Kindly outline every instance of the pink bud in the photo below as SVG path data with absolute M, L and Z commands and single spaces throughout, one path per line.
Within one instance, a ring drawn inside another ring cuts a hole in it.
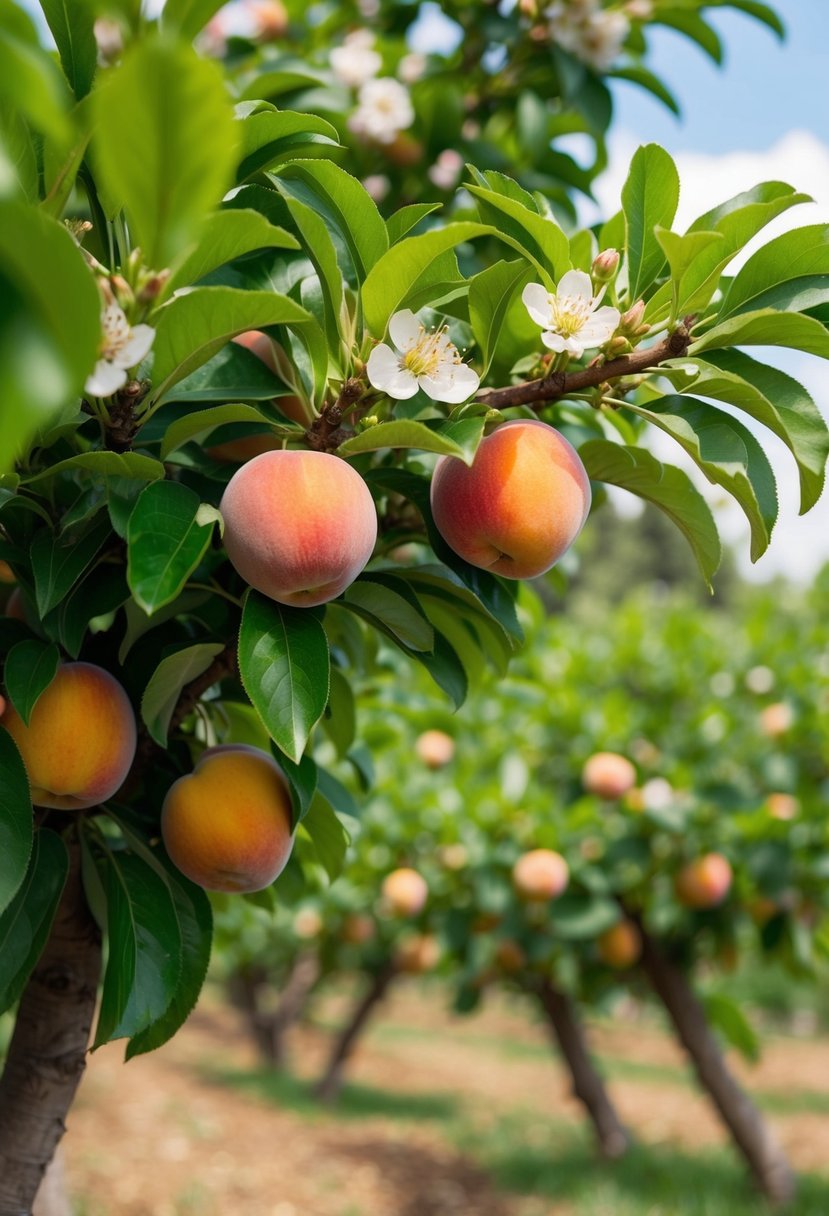
M 609 282 L 615 275 L 618 269 L 620 258 L 619 252 L 614 249 L 608 249 L 601 252 L 594 260 L 591 271 L 594 282 L 601 284 Z

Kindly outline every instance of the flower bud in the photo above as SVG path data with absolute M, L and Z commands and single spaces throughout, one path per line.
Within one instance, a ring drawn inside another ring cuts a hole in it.
M 536 0 L 519 0 L 519 9 L 522 14 L 523 15 L 531 19 L 536 19 L 538 16 L 538 5 Z
M 171 272 L 168 268 L 146 278 L 141 285 L 137 297 L 140 303 L 150 303 L 156 300 L 169 279 Z
M 601 252 L 594 260 L 591 271 L 591 275 L 595 284 L 604 284 L 610 282 L 617 272 L 620 260 L 620 253 L 614 249 L 608 249 Z
M 621 316 L 618 328 L 619 334 L 632 335 L 636 333 L 642 324 L 645 308 L 645 304 L 644 300 L 640 299 L 629 309 Z
M 631 351 L 631 345 L 628 339 L 622 335 L 617 335 L 610 340 L 604 348 L 608 356 L 617 356 Z
M 653 5 L 652 0 L 628 0 L 624 10 L 627 16 L 632 20 L 645 21 L 649 20 L 653 14 Z
M 127 310 L 131 308 L 134 303 L 135 298 L 132 289 L 129 284 L 121 275 L 114 273 L 109 277 L 109 284 L 115 299 L 122 309 Z

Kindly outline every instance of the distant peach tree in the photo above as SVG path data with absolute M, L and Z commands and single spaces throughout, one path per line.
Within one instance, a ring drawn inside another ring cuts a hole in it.
M 647 449 L 653 426 L 672 437 L 706 478 L 735 498 L 750 522 L 752 557 L 766 550 L 778 510 L 774 476 L 761 440 L 767 428 L 788 446 L 799 471 L 803 511 L 815 505 L 823 485 L 828 431 L 804 388 L 743 349 L 776 344 L 827 358 L 824 228 L 803 227 L 769 241 L 733 275 L 729 264 L 771 219 L 807 198 L 779 181 L 758 185 L 673 232 L 680 182 L 669 154 L 650 144 L 633 156 L 618 212 L 590 230 L 561 225 L 543 188 L 509 177 L 510 160 L 467 167 L 459 202 L 440 215 L 436 202 L 401 198 L 385 217 L 350 166 L 338 127 L 314 110 L 314 88 L 303 111 L 276 107 L 267 61 L 211 63 L 190 47 L 217 5 L 171 0 L 158 22 L 125 5 L 113 31 L 86 5 L 42 4 L 60 60 L 42 48 L 29 15 L 9 2 L 0 11 L 0 563 L 8 588 L 0 628 L 3 692 L 0 744 L 0 996 L 17 1015 L 0 1086 L 0 1215 L 29 1211 L 83 1070 L 100 980 L 102 936 L 108 946 L 93 1046 L 124 1037 L 129 1057 L 159 1047 L 179 1029 L 197 1000 L 211 949 L 211 890 L 272 900 L 274 879 L 297 883 L 312 869 L 336 876 L 346 849 L 356 786 L 371 779 L 355 716 L 355 684 L 388 645 L 422 666 L 457 706 L 481 661 L 505 662 L 522 640 L 515 599 L 520 579 L 541 576 L 573 543 L 601 486 L 614 484 L 655 504 L 678 525 L 710 583 L 722 554 L 715 518 L 689 475 Z M 600 62 L 577 60 L 598 90 Z M 337 759 L 321 764 L 317 744 L 326 736 Z M 559 36 L 562 74 L 575 54 Z M 684 32 L 704 36 L 689 14 Z M 762 17 L 765 5 L 735 5 Z

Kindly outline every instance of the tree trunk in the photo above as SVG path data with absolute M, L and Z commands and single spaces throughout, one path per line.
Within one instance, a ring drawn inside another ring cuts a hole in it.
M 232 1001 L 246 1014 L 252 1035 L 263 1062 L 270 1068 L 279 1069 L 285 1064 L 285 1034 L 301 1016 L 313 987 L 319 977 L 320 969 L 317 955 L 312 951 L 305 951 L 298 955 L 286 981 L 277 1009 L 271 1012 L 262 1009 L 260 998 L 263 988 L 270 988 L 271 981 L 266 968 L 254 966 L 241 968 L 231 975 L 228 985 Z
M 341 1088 L 345 1066 L 375 1006 L 383 999 L 390 984 L 397 972 L 393 963 L 389 960 L 376 972 L 371 976 L 370 986 L 355 1007 L 351 1017 L 337 1038 L 326 1069 L 322 1077 L 315 1087 L 314 1093 L 323 1101 L 332 1102 L 337 1098 Z
M 47 944 L 23 992 L 0 1086 L 0 1216 L 30 1216 L 38 1189 L 65 1129 L 65 1119 L 84 1070 L 101 966 L 101 935 L 88 907 L 81 881 L 79 844 L 69 841 L 70 868 Z
M 573 1004 L 569 997 L 544 979 L 537 990 L 538 997 L 572 1079 L 573 1095 L 582 1102 L 591 1120 L 602 1155 L 610 1160 L 621 1157 L 629 1147 L 630 1136 L 620 1119 L 589 1053 L 583 1029 Z
M 664 1005 L 680 1039 L 692 1062 L 701 1086 L 707 1091 L 745 1159 L 763 1194 L 775 1204 L 784 1204 L 791 1200 L 795 1191 L 795 1179 L 785 1155 L 749 1096 L 744 1092 L 730 1072 L 716 1038 L 709 1025 L 704 1011 L 684 971 L 664 954 L 652 938 L 643 930 L 642 965 L 652 986 Z

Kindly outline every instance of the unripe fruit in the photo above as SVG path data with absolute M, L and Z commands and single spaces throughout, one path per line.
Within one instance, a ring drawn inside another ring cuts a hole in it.
M 405 917 L 416 917 L 425 906 L 428 895 L 428 887 L 424 878 L 414 869 L 404 867 L 396 870 L 387 875 L 382 884 L 381 893 L 386 906 L 393 915 Z
M 635 924 L 628 920 L 622 920 L 601 934 L 597 941 L 597 947 L 600 958 L 609 966 L 618 969 L 625 969 L 635 965 L 641 954 L 642 945 L 640 932 Z
M 291 801 L 287 781 L 271 756 L 258 748 L 241 744 L 225 744 L 204 751 L 192 773 L 177 780 L 168 791 L 162 807 L 161 830 L 166 849 L 175 865 L 190 879 L 207 890 L 230 892 L 253 892 L 269 886 L 285 868 L 293 845 Z
M 695 859 L 683 867 L 675 877 L 674 884 L 677 897 L 680 903 L 691 909 L 710 909 L 722 903 L 730 890 L 732 879 L 732 869 L 727 859 L 720 854 L 712 852 Z
M 341 930 L 341 937 L 344 942 L 354 945 L 362 945 L 372 940 L 377 932 L 374 920 L 366 914 L 354 913 L 345 917 Z
M 53 681 L 40 696 L 26 726 L 11 703 L 7 705 L 0 724 L 10 733 L 20 751 L 27 772 L 34 806 L 79 811 L 97 805 L 113 796 L 122 785 L 132 764 L 136 748 L 136 724 L 132 707 L 123 688 L 109 671 L 83 661 L 60 666 Z
M 432 969 L 437 965 L 440 957 L 440 948 L 438 940 L 432 935 L 424 934 L 406 938 L 398 946 L 395 955 L 395 961 L 399 970 L 409 974 L 419 974 Z
M 514 865 L 512 873 L 513 884 L 519 897 L 528 901 L 543 901 L 556 899 L 563 893 L 569 883 L 569 869 L 566 861 L 559 853 L 548 849 L 536 849 L 523 854 Z
M 362 477 L 342 459 L 325 453 L 310 451 L 281 451 L 262 454 L 242 466 L 231 478 L 219 506 L 225 523 L 224 542 L 229 559 L 243 579 L 263 594 L 282 604 L 305 607 L 324 603 L 338 596 L 359 574 L 370 558 L 377 537 L 377 518 L 371 495 Z
M 550 569 L 575 540 L 587 516 L 591 500 L 590 482 L 581 460 L 568 441 L 553 428 L 537 420 L 517 420 L 503 424 L 481 442 L 471 467 L 454 457 L 440 457 L 431 482 L 431 504 L 435 523 L 444 540 L 457 554 L 471 564 L 511 579 L 533 578 Z
M 587 792 L 608 800 L 615 800 L 624 796 L 632 790 L 636 781 L 636 771 L 631 762 L 624 756 L 610 752 L 601 752 L 595 754 L 588 759 L 582 771 L 582 783 Z
M 453 737 L 442 731 L 433 729 L 423 732 L 417 739 L 415 745 L 416 754 L 429 769 L 438 769 L 452 762 L 455 750 L 455 743 Z

